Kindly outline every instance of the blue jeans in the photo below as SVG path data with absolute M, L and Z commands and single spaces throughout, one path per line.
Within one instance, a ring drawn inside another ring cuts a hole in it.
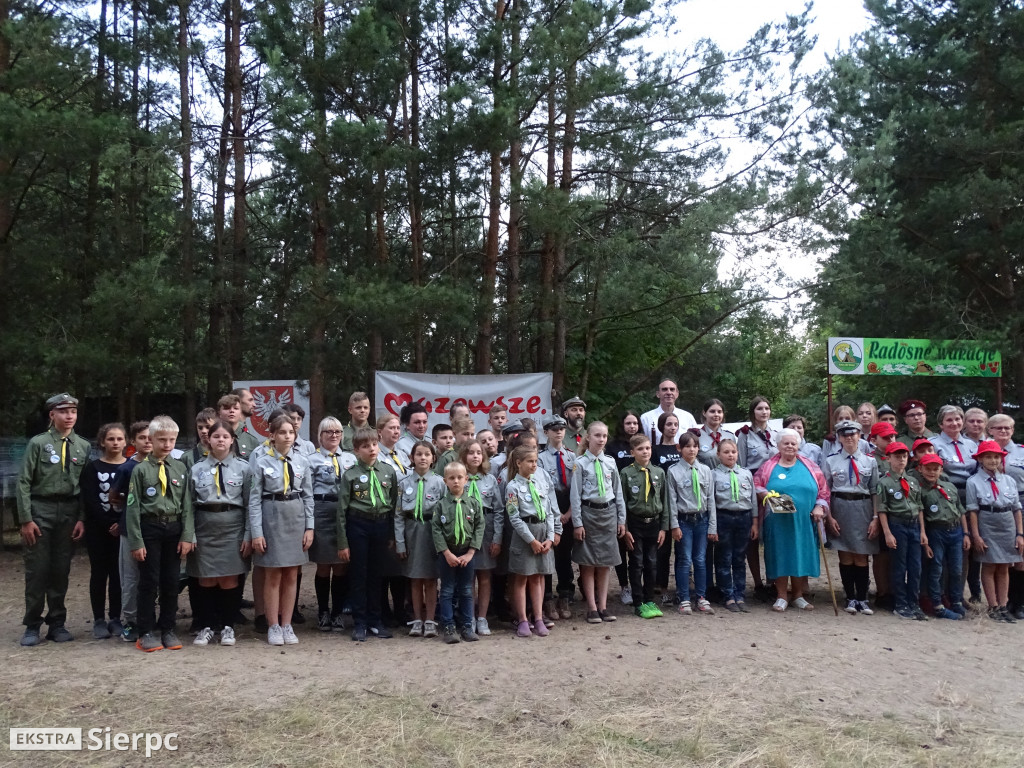
M 722 591 L 724 600 L 744 601 L 746 565 L 746 553 L 749 542 L 752 522 L 750 513 L 736 514 L 726 511 L 719 511 L 717 518 L 718 543 L 715 552 L 715 568 L 718 587 Z
M 963 532 L 960 526 L 948 530 L 932 527 L 927 529 L 927 536 L 933 555 L 927 580 L 928 592 L 936 610 L 941 606 L 942 588 L 942 579 L 944 567 L 948 574 L 948 593 L 952 604 L 960 603 L 962 599 L 961 579 L 963 560 Z
M 691 565 L 693 570 L 694 588 L 697 597 L 704 597 L 706 592 L 706 563 L 707 535 L 709 523 L 707 514 L 701 514 L 695 519 L 691 516 L 679 516 L 678 521 L 682 534 L 682 540 L 675 542 L 675 577 L 677 596 L 681 603 L 690 600 L 689 580 Z
M 893 519 L 889 519 L 889 528 L 896 541 L 896 548 L 891 552 L 890 565 L 891 585 L 897 610 L 918 610 L 921 561 L 920 529 L 917 521 L 906 523 Z
M 350 599 L 353 615 L 354 627 L 359 628 L 377 627 L 382 624 L 381 597 L 383 577 L 382 566 L 386 556 L 387 543 L 394 535 L 394 524 L 391 515 L 375 520 L 351 515 L 347 518 L 346 530 L 350 551 L 349 575 L 350 579 Z
M 444 628 L 456 625 L 455 615 L 456 607 L 458 612 L 459 628 L 463 630 L 472 629 L 474 617 L 473 583 L 474 579 L 474 560 L 464 567 L 451 567 L 442 553 L 438 558 L 440 578 L 440 622 Z

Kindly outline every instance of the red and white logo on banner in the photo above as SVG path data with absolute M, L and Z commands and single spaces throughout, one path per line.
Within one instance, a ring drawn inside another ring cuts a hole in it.
M 251 386 L 250 391 L 254 399 L 253 413 L 250 420 L 253 428 L 257 433 L 265 437 L 269 437 L 270 433 L 268 420 L 271 414 L 283 405 L 295 402 L 294 386 Z

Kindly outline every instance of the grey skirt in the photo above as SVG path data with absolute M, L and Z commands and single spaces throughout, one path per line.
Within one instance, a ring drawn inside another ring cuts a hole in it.
M 314 502 L 314 533 L 313 542 L 307 553 L 310 561 L 321 565 L 333 565 L 342 563 L 337 557 L 338 545 L 336 525 L 337 513 L 337 502 L 324 500 Z
M 497 564 L 497 559 L 491 556 L 489 550 L 493 539 L 494 531 L 494 513 L 489 511 L 485 510 L 484 514 L 485 522 L 484 534 L 480 550 L 477 551 L 473 559 L 474 570 L 490 570 L 495 568 Z
M 1011 508 L 1004 511 L 978 511 L 978 532 L 987 545 L 986 551 L 981 554 L 973 553 L 976 561 L 984 563 L 997 564 L 1006 564 L 1020 562 L 1021 558 L 1015 548 L 1016 532 L 1015 519 Z
M 834 549 L 861 555 L 874 555 L 880 551 L 881 534 L 872 540 L 868 538 L 868 527 L 873 517 L 873 503 L 871 499 L 857 500 L 844 499 L 832 496 L 830 503 L 832 515 L 840 525 L 840 533 L 837 537 L 829 534 L 828 538 Z
M 539 555 L 533 552 L 531 546 L 518 535 L 514 535 L 509 548 L 508 563 L 508 572 L 526 576 L 542 574 L 546 575 L 554 572 L 554 547 Z M 526 524 L 535 539 L 542 542 L 547 539 L 547 522 L 535 522 Z
M 246 573 L 248 567 L 240 555 L 240 549 L 244 536 L 246 510 L 240 507 L 219 511 L 205 510 L 197 507 L 195 511 L 194 522 L 197 547 L 188 555 L 186 569 L 189 576 L 195 578 L 216 578 L 240 575 Z
M 265 498 L 262 502 L 262 526 L 267 548 L 266 553 L 253 552 L 253 566 L 272 568 L 300 566 L 308 562 L 307 554 L 302 548 L 302 541 L 305 529 L 305 513 L 302 500 L 277 501 Z
M 617 509 L 613 503 L 603 510 L 595 510 L 583 503 L 581 515 L 586 538 L 582 541 L 573 539 L 572 561 L 580 565 L 599 567 L 607 567 L 619 565 L 621 561 L 617 536 Z
M 407 518 L 405 522 L 405 544 L 408 557 L 404 562 L 404 575 L 411 579 L 435 579 L 439 578 L 438 562 L 431 531 L 431 522 L 427 520 L 421 522 L 414 519 Z

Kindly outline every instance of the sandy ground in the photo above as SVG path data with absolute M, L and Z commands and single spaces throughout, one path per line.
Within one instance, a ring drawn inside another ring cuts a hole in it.
M 353 643 L 347 633 L 321 633 L 309 624 L 299 628 L 300 645 L 274 649 L 244 626 L 234 648 L 214 646 L 145 654 L 118 640 L 93 641 L 87 590 L 89 566 L 83 553 L 75 558 L 68 597 L 69 627 L 77 636 L 74 643 L 20 649 L 23 575 L 19 552 L 0 553 L 0 644 L 3 666 L 0 699 L 0 726 L 58 726 L 105 727 L 126 731 L 161 729 L 180 732 L 180 750 L 168 764 L 233 765 L 237 760 L 209 742 L 221 717 L 225 728 L 245 727 L 246 718 L 340 691 L 356 702 L 369 695 L 409 697 L 437 710 L 496 723 L 514 713 L 540 712 L 549 725 L 569 716 L 591 720 L 646 703 L 670 717 L 674 707 L 714 729 L 744 730 L 752 719 L 796 716 L 848 729 L 850 739 L 871 742 L 873 729 L 888 724 L 907 734 L 907 750 L 926 750 L 903 764 L 964 765 L 956 746 L 996 745 L 990 765 L 1024 765 L 1020 723 L 1024 711 L 1023 660 L 1024 625 L 997 624 L 979 615 L 962 622 L 901 620 L 891 615 L 834 617 L 823 580 L 814 583 L 816 611 L 777 614 L 753 600 L 751 614 L 677 615 L 642 621 L 618 603 L 617 587 L 610 601 L 620 620 L 592 627 L 579 618 L 559 623 L 548 638 L 517 639 L 504 627 L 479 643 L 454 646 L 409 637 Z M 68 753 L 0 752 L 0 765 L 71 764 Z M 308 618 L 314 615 L 312 567 L 306 567 L 302 598 Z M 135 756 L 101 753 L 88 756 L 99 764 L 136 764 Z M 239 764 L 291 764 L 289 759 L 266 762 L 257 751 L 237 758 Z M 696 754 L 694 764 L 767 764 L 730 762 Z M 416 764 L 378 755 L 370 764 Z M 815 764 L 787 758 L 783 749 L 780 765 Z M 187 639 L 187 621 L 179 621 L 179 634 Z M 752 747 L 737 736 L 735 749 Z M 524 765 L 547 762 L 536 755 Z M 279 740 L 292 738 L 286 727 Z

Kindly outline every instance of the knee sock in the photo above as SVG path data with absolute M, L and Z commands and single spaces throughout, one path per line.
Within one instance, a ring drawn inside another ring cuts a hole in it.
M 200 628 L 207 626 L 201 623 L 206 620 L 206 616 L 204 615 L 202 605 L 201 589 L 198 578 L 188 577 L 188 593 L 189 605 L 194 621 L 200 624 Z
M 348 590 L 348 581 L 347 574 L 333 574 L 330 580 L 330 588 L 332 611 L 332 616 L 342 615 Z
M 296 589 L 295 602 L 293 610 L 293 613 L 299 613 L 299 600 L 301 587 L 302 577 L 302 571 L 300 567 L 296 579 Z
M 1009 572 L 1008 608 L 1011 610 L 1016 610 L 1024 605 L 1024 571 L 1019 571 L 1011 568 Z
M 314 584 L 318 610 L 318 614 L 329 612 L 329 604 L 331 583 L 331 579 L 327 576 L 314 576 Z
M 194 617 L 199 628 L 212 628 L 216 622 L 216 615 L 211 594 L 214 588 L 200 586 L 198 579 L 189 587 L 190 599 Z
M 870 575 L 869 566 L 852 566 L 855 570 L 855 579 L 856 599 L 859 601 L 866 601 L 867 599 L 870 582 Z
M 234 593 L 234 601 L 235 611 L 230 618 L 233 624 L 240 611 L 245 587 L 245 575 L 239 578 L 239 585 L 231 590 L 225 590 Z
M 841 579 L 845 594 L 847 600 L 855 599 L 855 566 L 851 564 L 844 564 L 840 563 L 839 567 Z
M 221 589 L 213 590 L 218 593 L 219 615 L 220 613 L 219 622 L 225 627 L 229 627 L 233 628 L 235 618 L 240 610 L 241 600 L 241 594 L 237 588 L 230 589 Z

